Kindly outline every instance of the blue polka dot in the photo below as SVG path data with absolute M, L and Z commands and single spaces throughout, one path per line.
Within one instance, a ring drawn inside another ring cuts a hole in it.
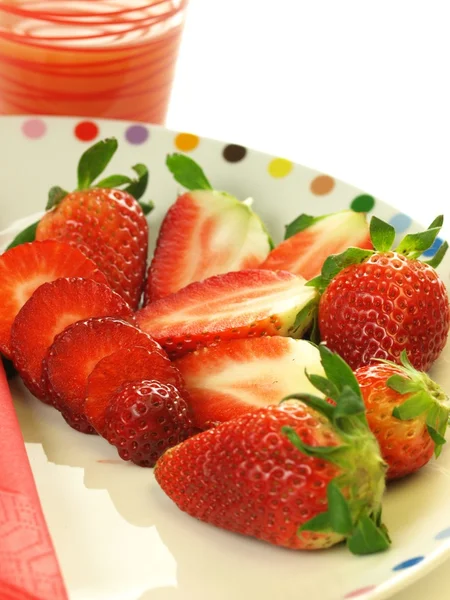
M 395 229 L 397 233 L 402 233 L 406 231 L 410 227 L 412 223 L 412 218 L 407 215 L 402 213 L 398 213 L 392 217 L 389 222 Z
M 423 252 L 423 256 L 430 257 L 434 256 L 444 241 L 440 238 L 436 238 L 436 239 L 433 244 L 430 248 Z
M 408 568 L 412 567 L 423 561 L 425 557 L 423 556 L 419 556 L 406 560 L 401 563 L 400 563 L 393 568 L 393 571 L 399 571 Z
M 440 540 L 448 538 L 450 538 L 450 527 L 447 528 L 439 532 L 435 537 L 436 540 Z

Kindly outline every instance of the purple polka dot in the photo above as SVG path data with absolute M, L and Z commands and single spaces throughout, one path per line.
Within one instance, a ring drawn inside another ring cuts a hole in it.
M 22 131 L 24 135 L 30 139 L 38 139 L 44 136 L 46 132 L 47 127 L 44 121 L 40 119 L 29 119 L 23 123 L 22 127 Z
M 376 587 L 375 585 L 371 585 L 361 588 L 360 588 L 349 593 L 344 596 L 345 599 L 349 599 L 359 597 L 369 592 L 373 591 Z
M 127 129 L 125 136 L 127 141 L 131 144 L 136 145 L 143 144 L 149 137 L 149 130 L 145 126 L 139 125 L 133 125 Z
M 423 561 L 425 557 L 423 556 L 418 556 L 404 561 L 398 564 L 394 567 L 393 568 L 394 571 L 398 571 L 412 567 L 418 564 Z

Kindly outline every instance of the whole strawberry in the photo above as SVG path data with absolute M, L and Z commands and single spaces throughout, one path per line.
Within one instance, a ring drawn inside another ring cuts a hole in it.
M 118 449 L 119 454 L 124 460 L 133 462 L 141 467 L 153 467 L 161 454 L 169 448 L 187 439 L 194 431 L 193 425 L 188 404 L 180 395 L 176 387 L 153 380 L 144 380 L 123 384 L 112 397 L 105 413 L 106 428 L 103 436 Z
M 156 464 L 155 477 L 162 489 L 180 508 L 192 516 L 218 527 L 292 549 L 312 550 L 329 547 L 345 539 L 350 550 L 358 554 L 374 552 L 386 549 L 390 545 L 387 533 L 381 522 L 381 500 L 385 484 L 385 467 L 376 440 L 369 430 L 358 385 L 349 367 L 336 355 L 321 347 L 322 364 L 329 379 L 316 375 L 310 375 L 311 381 L 336 400 L 335 407 L 315 395 L 300 394 L 279 405 L 255 410 L 194 436 L 163 454 Z
M 109 163 L 118 147 L 117 141 L 113 137 L 97 143 L 83 154 L 78 165 L 78 187 L 72 194 L 56 186 L 50 190 L 47 211 L 38 223 L 24 231 L 12 244 L 15 245 L 24 241 L 53 239 L 69 243 L 79 249 L 96 264 L 106 277 L 110 287 L 125 299 L 133 310 L 138 307 L 144 285 L 148 245 L 148 224 L 145 216 L 151 209 L 150 205 L 140 203 L 136 200 L 145 192 L 148 179 L 148 171 L 144 165 L 133 166 L 139 178 L 134 180 L 122 175 L 112 175 L 94 183 Z M 127 186 L 122 190 L 117 188 L 121 186 Z
M 387 479 L 395 479 L 413 473 L 428 463 L 434 453 L 438 457 L 445 441 L 444 437 L 450 414 L 450 406 L 448 398 L 441 388 L 424 373 L 413 369 L 404 351 L 401 356 L 402 366 L 383 361 L 358 368 L 355 373 L 364 399 L 369 426 L 377 439 L 384 459 L 388 465 Z
M 389 359 L 399 363 L 401 351 L 406 350 L 411 363 L 419 370 L 427 371 L 440 354 L 446 343 L 450 322 L 449 301 L 445 286 L 434 268 L 440 263 L 448 246 L 445 242 L 433 259 L 427 262 L 419 260 L 421 254 L 432 245 L 443 223 L 443 217 L 438 217 L 425 232 L 407 235 L 394 251 L 390 250 L 395 236 L 394 228 L 373 216 L 370 225 L 371 235 L 374 251 L 350 248 L 342 254 L 329 257 L 323 266 L 322 275 L 310 281 L 309 285 L 317 287 L 323 292 L 319 303 L 318 316 L 318 326 L 321 340 L 332 350 L 340 354 L 353 369 L 370 363 L 374 358 Z

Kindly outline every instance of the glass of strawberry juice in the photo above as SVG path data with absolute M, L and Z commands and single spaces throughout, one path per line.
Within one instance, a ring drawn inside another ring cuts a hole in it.
M 185 16 L 187 0 L 0 0 L 0 114 L 32 114 L 88 116 L 158 123 L 164 123 Z

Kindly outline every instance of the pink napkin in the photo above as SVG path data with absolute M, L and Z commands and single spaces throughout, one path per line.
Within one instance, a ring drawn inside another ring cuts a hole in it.
M 16 416 L 3 366 L 0 359 L 0 600 L 67 600 L 67 594 L 53 546 L 41 507 L 18 421 Z

